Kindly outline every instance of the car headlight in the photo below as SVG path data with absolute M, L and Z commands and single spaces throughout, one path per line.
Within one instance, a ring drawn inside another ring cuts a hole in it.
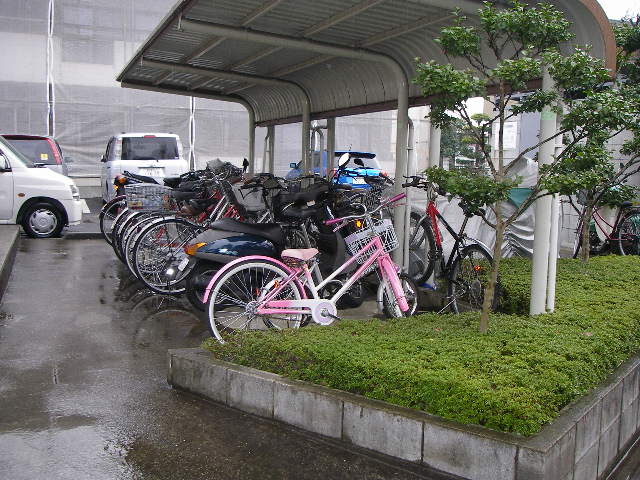
M 74 184 L 71 184 L 70 187 L 71 193 L 73 198 L 75 199 L 79 199 L 80 195 L 78 187 Z

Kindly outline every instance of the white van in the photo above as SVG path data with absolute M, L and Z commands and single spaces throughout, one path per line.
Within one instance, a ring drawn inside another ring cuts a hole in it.
M 116 176 L 127 171 L 136 174 L 152 177 L 161 184 L 164 177 L 175 177 L 187 172 L 190 168 L 183 156 L 183 148 L 178 135 L 165 133 L 123 133 L 110 138 L 105 153 L 101 159 L 103 166 L 101 174 L 102 197 L 105 202 L 114 197 L 113 181 Z
M 72 179 L 44 167 L 37 167 L 0 136 L 0 224 L 21 224 L 25 232 L 31 237 L 44 238 L 58 236 L 65 225 L 75 225 L 81 223 L 83 202 L 79 199 L 79 190 Z

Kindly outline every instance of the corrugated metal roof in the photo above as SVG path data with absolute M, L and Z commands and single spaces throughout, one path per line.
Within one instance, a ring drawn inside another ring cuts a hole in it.
M 292 87 L 256 85 L 245 79 L 232 80 L 194 73 L 174 72 L 167 66 L 142 66 L 140 60 L 157 60 L 172 65 L 183 65 L 275 78 L 297 83 L 310 96 L 312 116 L 318 118 L 394 108 L 398 90 L 398 77 L 388 65 L 378 62 L 336 57 L 289 46 L 272 46 L 253 40 L 225 38 L 213 34 L 190 31 L 182 22 L 192 20 L 242 29 L 252 32 L 267 32 L 299 39 L 308 39 L 342 47 L 357 48 L 391 57 L 399 64 L 410 81 L 415 75 L 415 58 L 445 60 L 434 40 L 440 28 L 451 21 L 451 11 L 459 5 L 471 19 L 482 5 L 480 0 L 187 0 L 181 0 L 166 17 L 118 77 L 118 81 L 131 85 L 165 88 L 173 93 L 227 95 L 242 98 L 254 108 L 257 123 L 283 123 L 298 120 L 302 109 L 300 94 Z M 592 53 L 605 59 L 613 67 L 615 53 L 612 34 L 604 13 L 595 0 L 554 0 L 555 5 L 572 21 L 577 44 L 592 44 Z M 425 103 L 417 86 L 410 85 L 411 104 Z

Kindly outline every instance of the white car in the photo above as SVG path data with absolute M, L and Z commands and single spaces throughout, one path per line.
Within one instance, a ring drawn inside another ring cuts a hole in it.
M 40 238 L 59 236 L 65 225 L 76 225 L 82 221 L 83 203 L 80 199 L 78 189 L 73 180 L 48 168 L 36 166 L 0 136 L 0 224 L 21 224 L 24 230 L 29 236 Z
M 178 135 L 166 133 L 123 133 L 110 138 L 105 153 L 101 159 L 103 166 L 101 174 L 102 198 L 106 202 L 114 197 L 113 181 L 116 176 L 127 171 L 136 174 L 152 177 L 161 184 L 164 177 L 175 177 L 187 172 L 190 168 L 183 156 L 183 149 Z

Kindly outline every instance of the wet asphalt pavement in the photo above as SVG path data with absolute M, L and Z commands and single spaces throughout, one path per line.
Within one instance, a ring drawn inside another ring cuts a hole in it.
M 185 300 L 151 295 L 134 281 L 119 263 L 110 249 L 102 240 L 34 240 L 23 238 L 5 296 L 0 307 L 0 478 L 9 480 L 62 479 L 399 479 L 436 478 L 421 469 L 373 455 L 239 412 L 170 388 L 165 381 L 167 348 L 196 347 L 208 336 L 205 324 Z

